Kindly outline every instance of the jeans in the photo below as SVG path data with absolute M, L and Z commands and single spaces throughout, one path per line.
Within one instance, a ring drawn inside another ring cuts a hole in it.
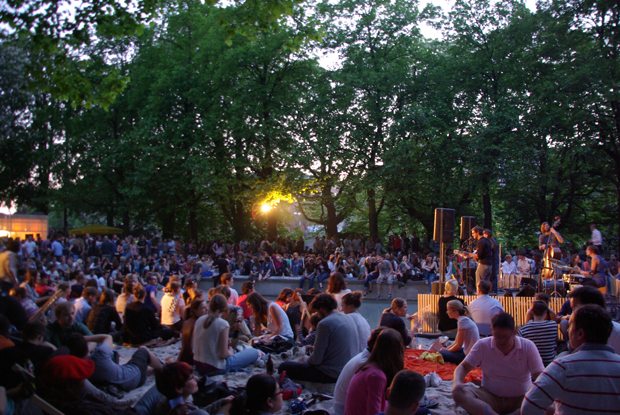
M 453 363 L 457 365 L 458 365 L 464 360 L 465 356 L 463 349 L 461 347 L 461 349 L 455 352 L 451 352 L 446 350 L 439 351 L 442 356 L 445 362 Z
M 327 375 L 321 371 L 315 366 L 306 363 L 290 361 L 285 361 L 279 366 L 278 371 L 280 373 L 286 371 L 288 378 L 295 380 L 322 383 L 335 383 L 337 379 Z
M 309 281 L 309 285 L 308 289 L 313 288 L 315 283 L 316 277 L 314 273 L 305 276 L 302 275 L 300 281 L 299 286 L 303 291 L 306 280 L 307 281 Z
M 367 275 L 367 276 L 364 283 L 364 286 L 368 289 L 370 288 L 370 284 L 379 277 L 379 273 L 377 272 L 372 272 Z
M 424 277 L 428 285 L 431 285 L 433 281 L 437 280 L 437 276 L 434 272 L 430 271 L 423 271 Z
M 226 365 L 225 369 L 217 369 L 207 364 L 195 361 L 194 364 L 198 372 L 202 375 L 207 375 L 212 376 L 225 374 L 229 372 L 237 371 L 251 365 L 258 360 L 259 354 L 258 350 L 250 347 L 226 358 Z

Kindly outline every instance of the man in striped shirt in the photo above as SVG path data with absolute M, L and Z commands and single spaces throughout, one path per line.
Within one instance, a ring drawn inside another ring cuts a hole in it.
M 546 303 L 542 301 L 534 301 L 532 308 L 532 315 L 533 319 L 519 329 L 518 334 L 522 337 L 529 339 L 536 345 L 544 365 L 547 366 L 554 358 L 556 354 L 556 349 L 558 325 L 554 320 L 545 320 L 548 312 L 548 307 Z
M 569 342 L 573 353 L 555 360 L 541 374 L 526 395 L 521 408 L 521 414 L 533 415 L 542 414 L 555 402 L 555 415 L 611 414 L 620 414 L 620 356 L 606 345 L 612 329 L 612 320 L 607 311 L 598 305 L 590 304 L 578 307 L 572 314 L 569 323 Z

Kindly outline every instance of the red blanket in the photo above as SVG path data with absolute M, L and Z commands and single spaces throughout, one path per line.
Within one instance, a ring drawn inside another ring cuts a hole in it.
M 405 352 L 405 368 L 412 370 L 423 375 L 425 375 L 431 372 L 435 372 L 444 380 L 449 381 L 453 380 L 453 376 L 456 365 L 452 363 L 447 363 L 441 364 L 420 359 L 419 357 L 425 350 L 411 349 L 407 349 Z M 482 377 L 482 372 L 480 368 L 476 368 L 466 376 L 465 381 L 480 384 Z

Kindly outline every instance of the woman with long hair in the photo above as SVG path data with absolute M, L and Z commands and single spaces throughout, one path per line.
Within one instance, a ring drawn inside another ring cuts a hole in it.
M 195 324 L 192 342 L 192 348 L 195 367 L 201 374 L 216 375 L 238 370 L 253 364 L 259 357 L 259 351 L 250 347 L 236 353 L 229 345 L 229 337 L 230 325 L 224 318 L 229 309 L 226 298 L 220 294 L 216 294 L 210 300 L 208 314 L 198 318 Z
M 361 306 L 363 294 L 361 291 L 354 291 L 343 296 L 342 301 L 342 311 L 352 319 L 356 327 L 358 336 L 358 353 L 362 351 L 366 348 L 368 339 L 371 332 L 370 326 L 367 320 L 358 311 Z
M 453 344 L 446 348 L 442 348 L 440 352 L 445 361 L 459 365 L 462 362 L 473 346 L 479 339 L 479 331 L 477 325 L 468 316 L 468 309 L 462 302 L 458 300 L 452 300 L 447 303 L 447 314 L 452 319 L 457 320 L 457 332 L 455 340 Z
M 166 285 L 165 293 L 161 300 L 161 322 L 162 326 L 166 327 L 176 332 L 180 332 L 182 325 L 182 317 L 184 312 L 185 304 L 181 296 L 180 290 L 181 286 L 179 281 L 171 278 L 170 282 Z
M 355 374 L 351 380 L 348 388 L 344 410 L 345 415 L 375 415 L 385 409 L 386 395 L 386 390 L 396 373 L 404 367 L 404 348 L 401 335 L 395 330 L 386 327 L 379 335 L 367 361 Z
M 401 334 L 405 348 L 411 342 L 412 338 L 405 325 L 403 318 L 407 316 L 407 303 L 405 299 L 396 296 L 391 302 L 390 307 L 386 308 L 381 316 L 379 326 L 383 326 L 395 329 Z
M 458 294 L 458 281 L 455 279 L 451 279 L 447 281 L 446 280 L 444 294 L 438 299 L 438 318 L 439 320 L 438 327 L 441 332 L 451 337 L 455 335 L 457 330 L 457 321 L 449 317 L 447 313 L 447 303 L 452 300 L 458 300 L 464 303 L 464 302 L 456 297 Z
M 346 282 L 343 274 L 339 272 L 334 272 L 329 276 L 327 288 L 326 292 L 331 295 L 335 298 L 338 305 L 338 310 L 342 312 L 342 299 L 346 294 L 351 293 L 351 290 L 347 288 Z
M 270 339 L 276 336 L 280 336 L 292 342 L 294 338 L 294 335 L 288 317 L 282 308 L 274 302 L 268 302 L 261 294 L 254 292 L 247 297 L 247 302 L 253 312 L 255 328 L 254 329 L 256 335 L 260 335 L 262 330 L 262 326 L 265 326 L 267 330 L 266 337 Z
M 109 334 L 115 331 L 120 331 L 122 323 L 121 319 L 114 306 L 115 298 L 115 292 L 110 289 L 105 289 L 100 296 L 97 304 L 95 304 L 89 313 L 87 318 L 86 323 L 91 332 L 95 334 Z M 116 324 L 113 329 L 112 323 Z
M 193 365 L 192 341 L 195 323 L 196 323 L 197 319 L 207 313 L 207 306 L 203 298 L 196 298 L 191 303 L 187 309 L 187 317 L 184 321 L 181 331 L 181 338 L 182 342 L 178 360 Z

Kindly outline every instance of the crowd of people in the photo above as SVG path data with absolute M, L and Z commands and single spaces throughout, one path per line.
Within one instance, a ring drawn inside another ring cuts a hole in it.
M 333 239 L 317 238 L 312 248 L 303 248 L 303 240 L 231 244 L 216 242 L 200 247 L 175 241 L 156 241 L 145 238 L 85 237 L 7 240 L 0 256 L 0 353 L 0 380 L 14 414 L 29 410 L 32 381 L 45 401 L 67 414 L 80 413 L 197 414 L 227 412 L 235 414 L 276 413 L 282 409 L 282 382 L 271 374 L 251 376 L 243 393 L 220 397 L 198 407 L 191 398 L 208 385 L 208 379 L 258 365 L 269 370 L 269 355 L 304 346 L 307 358 L 284 361 L 277 369 L 293 381 L 335 384 L 334 414 L 359 415 L 425 413 L 420 406 L 428 380 L 404 367 L 404 352 L 414 338 L 407 324 L 407 299 L 394 297 L 374 330 L 359 312 L 364 296 L 376 289 L 378 297 L 386 286 L 388 298 L 393 296 L 392 286 L 414 279 L 432 283 L 441 272 L 434 254 L 415 245 L 414 238 L 391 237 L 386 247 L 357 238 Z M 573 290 L 562 311 L 551 311 L 544 293 L 533 298 L 528 323 L 520 328 L 490 294 L 498 289 L 492 266 L 450 254 L 444 271 L 446 292 L 439 301 L 439 329 L 455 340 L 438 351 L 444 360 L 457 364 L 453 389 L 454 402 L 471 413 L 537 413 L 555 405 L 556 413 L 612 413 L 620 408 L 620 325 L 611 319 L 598 282 Z M 257 291 L 256 281 L 276 276 L 298 277 L 298 288 L 285 288 L 273 302 Z M 157 383 L 133 407 L 118 396 L 142 386 L 152 371 Z M 149 348 L 180 341 L 180 355 L 162 363 Z M 519 250 L 516 268 L 531 277 L 542 266 Z M 467 286 L 472 270 L 478 299 L 468 304 L 458 297 Z M 465 375 L 478 366 L 484 371 L 480 389 L 464 383 Z M 137 348 L 127 363 L 120 364 L 114 348 L 120 343 Z M 349 280 L 364 280 L 366 293 L 346 288 Z M 575 395 L 565 396 L 569 389 L 556 385 L 558 377 L 575 386 Z M 250 276 L 237 292 L 234 281 L 237 275 Z M 201 290 L 199 282 L 205 278 L 214 281 L 208 292 Z M 594 380 L 584 386 L 576 383 L 590 377 Z M 586 251 L 596 254 L 597 248 L 591 245 Z M 585 364 L 605 359 L 607 364 Z M 34 374 L 34 382 L 23 375 Z

